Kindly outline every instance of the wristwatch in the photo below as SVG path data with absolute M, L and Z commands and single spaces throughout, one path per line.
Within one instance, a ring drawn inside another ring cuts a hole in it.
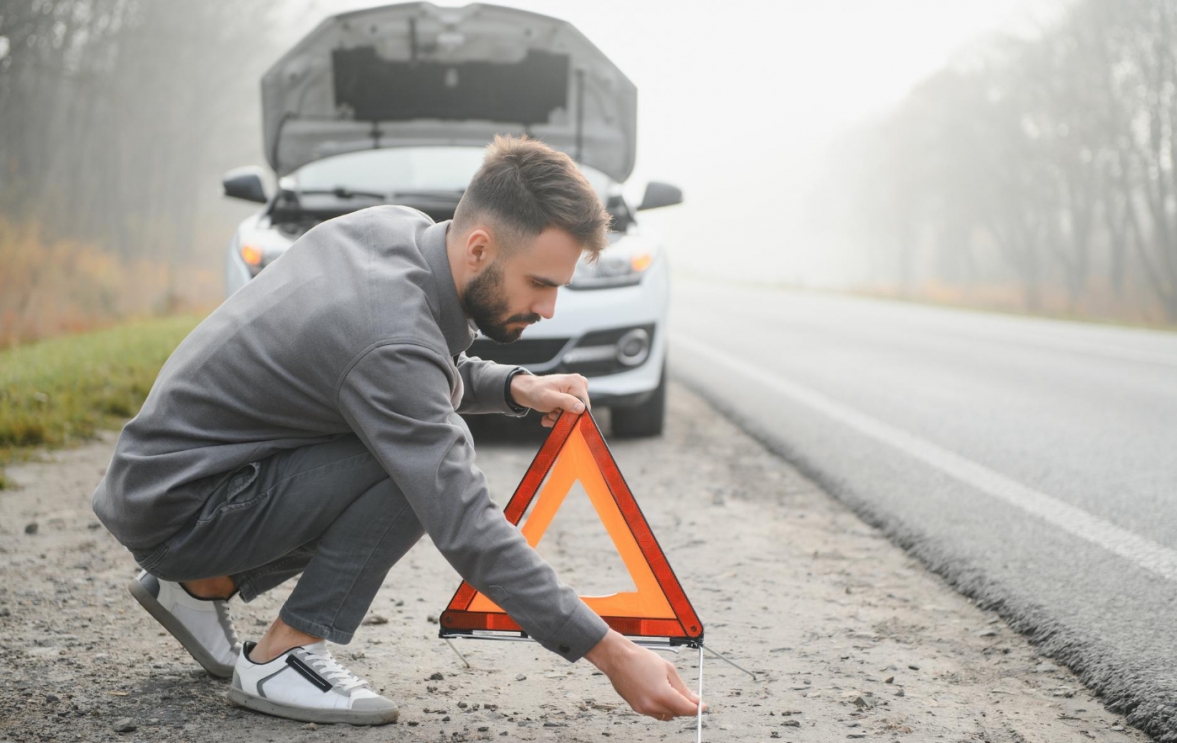
M 508 374 L 505 383 L 505 398 L 507 405 L 512 412 L 518 415 L 524 415 L 528 412 L 529 408 L 517 404 L 514 399 L 511 393 L 511 384 L 514 377 L 520 374 L 531 374 L 531 372 L 522 367 L 517 367 Z

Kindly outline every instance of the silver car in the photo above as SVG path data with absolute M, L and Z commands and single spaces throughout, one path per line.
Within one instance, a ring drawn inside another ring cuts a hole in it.
M 636 88 L 615 65 L 569 23 L 538 14 L 486 4 L 444 9 L 424 2 L 357 10 L 328 18 L 276 63 L 262 79 L 264 136 L 267 158 L 279 187 L 267 194 L 261 168 L 240 168 L 225 175 L 225 195 L 265 204 L 261 210 L 241 223 L 228 246 L 226 292 L 232 294 L 279 257 L 301 235 L 320 221 L 385 202 L 412 206 L 439 221 L 449 218 L 494 134 L 527 134 L 571 155 L 597 190 L 614 219 L 610 245 L 596 264 L 580 263 L 571 286 L 560 289 L 555 318 L 530 327 L 518 342 L 504 346 L 479 337 L 468 354 L 544 372 L 578 372 L 588 377 L 594 405 L 611 407 L 613 433 L 624 436 L 658 435 L 663 429 L 666 385 L 666 323 L 669 277 L 667 254 L 659 237 L 639 224 L 639 211 L 681 203 L 681 191 L 667 183 L 649 182 L 642 204 L 630 204 L 620 188 L 633 169 L 636 138 Z

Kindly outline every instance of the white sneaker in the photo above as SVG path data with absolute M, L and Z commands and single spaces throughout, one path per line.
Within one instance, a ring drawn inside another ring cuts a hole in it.
M 177 639 L 201 666 L 212 675 L 223 678 L 232 677 L 240 645 L 234 629 L 226 600 L 198 598 L 192 595 L 179 583 L 161 580 L 144 571 L 130 581 L 129 590 L 139 603 Z
M 238 658 L 228 696 L 233 703 L 256 711 L 300 721 L 322 723 L 349 723 L 355 725 L 377 725 L 395 722 L 400 712 L 392 701 L 375 693 L 367 683 L 338 664 L 327 649 L 323 641 L 308 645 L 292 648 L 266 663 L 255 663 L 248 656 L 257 643 L 246 642 Z

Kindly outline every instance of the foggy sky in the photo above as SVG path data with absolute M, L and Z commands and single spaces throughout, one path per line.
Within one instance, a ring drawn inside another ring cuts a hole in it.
M 665 234 L 676 271 L 761 280 L 827 284 L 852 278 L 835 248 L 813 233 L 805 218 L 817 179 L 833 175 L 821 171 L 825 147 L 845 127 L 900 100 L 918 82 L 946 64 L 957 49 L 997 28 L 1024 25 L 1051 3 L 1040 0 L 849 0 L 766 2 L 736 0 L 713 4 L 714 12 L 701 12 L 707 5 L 653 0 L 531 0 L 498 2 L 568 20 L 606 53 L 639 88 L 639 147 L 631 188 L 637 201 L 646 179 L 667 180 L 685 189 L 685 206 L 649 213 L 645 221 Z M 311 11 L 291 19 L 299 37 L 328 14 L 382 3 L 311 0 Z

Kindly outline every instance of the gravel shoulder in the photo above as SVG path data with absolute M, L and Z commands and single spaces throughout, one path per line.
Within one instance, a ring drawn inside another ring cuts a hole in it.
M 672 386 L 667 433 L 661 439 L 611 442 L 615 457 L 706 627 L 708 645 L 757 673 L 757 681 L 709 656 L 705 663 L 706 741 L 823 741 L 849 739 L 915 741 L 1146 741 L 1147 737 L 1110 712 L 1068 671 L 1045 658 L 993 613 L 982 611 L 682 386 Z M 305 725 L 239 710 L 223 698 L 226 682 L 209 677 L 132 599 L 124 586 L 136 569 L 131 557 L 94 519 L 88 500 L 110 456 L 115 436 L 109 434 L 91 445 L 7 470 L 21 489 L 0 494 L 0 740 L 268 741 L 395 740 L 693 741 L 693 720 L 659 723 L 632 713 L 587 661 L 572 665 L 532 644 L 465 641 L 460 647 L 473 668 L 467 668 L 437 635 L 436 620 L 460 579 L 425 539 L 394 567 L 355 642 L 333 648 L 339 658 L 401 705 L 401 721 L 382 728 Z M 586 594 L 621 589 L 628 579 L 590 508 L 571 496 L 539 547 L 566 580 Z M 486 421 L 476 427 L 480 459 L 497 501 L 505 504 L 543 438 L 534 416 L 523 423 Z M 259 637 L 289 591 L 286 585 L 250 604 L 235 603 L 238 631 L 246 639 Z M 691 686 L 697 682 L 696 655 L 689 651 L 671 657 Z

